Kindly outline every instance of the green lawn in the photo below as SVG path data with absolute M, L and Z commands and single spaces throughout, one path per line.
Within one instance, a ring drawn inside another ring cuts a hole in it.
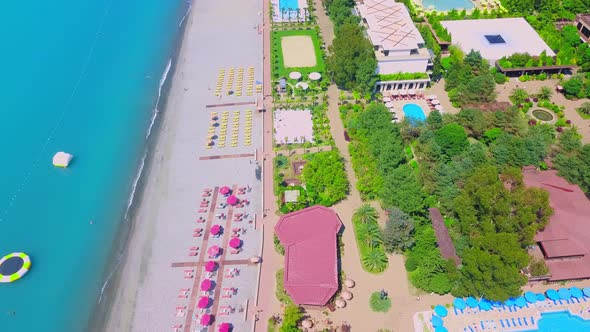
M 271 56 L 273 77 L 277 79 L 281 77 L 288 77 L 289 73 L 293 71 L 298 71 L 302 73 L 303 77 L 312 72 L 316 72 L 323 73 L 325 69 L 325 66 L 320 47 L 320 42 L 316 30 L 288 30 L 284 31 L 274 31 L 272 34 L 272 52 Z M 284 37 L 289 37 L 292 36 L 310 36 L 312 40 L 314 47 L 316 59 L 316 66 L 312 67 L 290 67 L 288 68 L 284 66 L 281 39 Z

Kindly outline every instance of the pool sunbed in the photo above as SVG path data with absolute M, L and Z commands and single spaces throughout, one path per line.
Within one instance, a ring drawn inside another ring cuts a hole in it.
M 502 318 L 500 321 L 500 325 L 501 323 L 502 328 L 505 328 L 505 326 Z
M 516 322 L 515 318 L 510 319 L 512 320 L 513 326 L 516 326 L 517 325 Z
M 506 320 L 506 325 L 509 327 L 511 327 L 510 321 L 507 319 Z
M 519 326 L 522 326 L 523 325 L 521 321 L 521 318 L 520 317 L 517 319 Z
M 480 321 L 480 325 L 482 329 L 485 329 L 483 321 Z
M 530 320 L 531 318 L 531 325 L 534 325 L 535 323 L 534 317 L 531 316 Z

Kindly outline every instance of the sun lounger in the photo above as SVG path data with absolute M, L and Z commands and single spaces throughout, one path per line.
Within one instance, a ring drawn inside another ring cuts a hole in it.
M 197 251 L 190 251 L 188 255 L 191 256 L 197 256 Z
M 505 327 L 503 320 L 501 319 L 500 321 L 502 328 L 506 328 Z
M 525 326 L 528 326 L 527 318 L 525 317 L 523 317 L 523 321 Z
M 535 323 L 534 317 L 531 316 L 530 320 L 531 318 L 531 325 L 534 325 Z
M 198 212 L 200 213 L 204 213 L 208 211 L 208 209 L 207 209 L 201 208 L 203 209 L 199 209 Z
M 480 321 L 480 325 L 482 329 L 485 329 L 483 321 Z
M 520 317 L 518 318 L 517 319 L 519 326 L 522 326 L 523 325 L 521 321 L 521 318 Z
M 516 322 L 515 318 L 511 318 L 513 326 L 516 326 Z
M 201 237 L 203 234 L 200 232 L 196 233 L 193 233 L 193 237 Z

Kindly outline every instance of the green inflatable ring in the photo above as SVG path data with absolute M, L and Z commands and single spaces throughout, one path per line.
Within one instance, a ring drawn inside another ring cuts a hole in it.
M 13 282 L 23 277 L 29 270 L 31 266 L 31 261 L 29 256 L 23 253 L 12 253 L 5 256 L 0 260 L 0 283 L 8 283 Z

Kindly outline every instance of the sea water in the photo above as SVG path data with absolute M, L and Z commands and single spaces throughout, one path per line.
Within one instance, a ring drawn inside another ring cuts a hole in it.
M 170 68 L 170 60 L 181 30 L 180 23 L 190 5 L 183 0 L 68 0 L 34 1 L 3 1 L 0 14 L 2 78 L 0 91 L 0 154 L 0 257 L 13 252 L 25 252 L 31 256 L 32 268 L 24 278 L 11 284 L 0 284 L 0 331 L 84 331 L 98 302 L 116 255 L 116 235 L 130 223 L 125 217 L 138 173 L 146 151 L 146 137 L 157 113 L 155 109 L 164 79 Z M 52 167 L 52 155 L 59 150 L 76 156 L 68 169 Z

